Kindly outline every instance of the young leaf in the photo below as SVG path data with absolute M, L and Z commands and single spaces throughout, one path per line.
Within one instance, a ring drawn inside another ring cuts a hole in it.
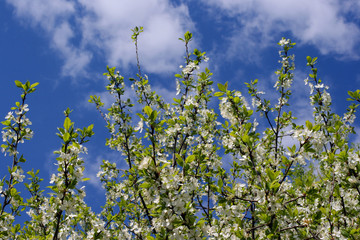
M 70 127 L 71 127 L 72 123 L 69 117 L 66 117 L 64 121 L 64 125 L 63 125 L 65 130 L 68 131 L 69 131 Z
M 143 110 L 148 116 L 149 117 L 150 117 L 153 110 L 152 109 L 150 106 L 145 106 Z
M 19 80 L 15 80 L 15 84 L 17 87 L 22 88 L 22 84 L 23 85 Z

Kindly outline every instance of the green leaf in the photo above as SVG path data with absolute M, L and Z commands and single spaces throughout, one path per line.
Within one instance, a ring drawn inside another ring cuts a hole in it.
M 13 197 L 17 195 L 17 190 L 15 188 L 11 188 L 10 191 L 10 195 Z
M 80 149 L 80 145 L 76 142 L 75 141 L 71 144 L 78 149 Z
M 317 59 L 318 59 L 318 57 L 314 57 L 312 60 L 312 64 L 314 65 L 315 64 Z
M 33 84 L 29 87 L 32 88 L 36 87 L 36 86 L 40 83 L 37 82 Z
M 152 184 L 149 182 L 143 182 L 142 185 L 141 183 L 139 187 L 142 188 L 146 189 L 150 188 Z
M 245 134 L 241 136 L 242 141 L 246 144 L 250 142 L 250 138 L 249 135 Z
M 27 174 L 28 174 L 32 177 L 33 177 L 34 179 L 35 175 L 33 171 L 33 168 L 32 170 L 27 172 Z
M 10 126 L 11 124 L 11 120 L 6 120 L 1 122 L 2 124 L 2 125 L 6 126 Z
M 64 143 L 65 142 L 67 142 L 68 141 L 70 137 L 70 133 L 66 132 L 63 136 Z
M 275 172 L 269 168 L 268 168 L 265 170 L 271 181 L 274 181 L 276 177 Z
M 23 163 L 27 161 L 26 160 L 23 156 L 24 155 L 21 155 L 18 161 Z
M 158 112 L 154 110 L 155 111 L 152 111 L 149 117 L 152 121 L 155 121 L 158 114 Z
M 223 180 L 220 178 L 219 177 L 218 184 L 219 188 L 222 188 L 223 184 Z
M 318 131 L 322 128 L 321 127 L 320 125 L 316 125 L 313 127 L 313 131 Z
M 310 56 L 307 56 L 306 59 L 309 64 L 311 63 L 312 59 Z
M 306 123 L 306 127 L 310 130 L 312 130 L 313 126 L 311 122 L 307 120 Z
M 196 155 L 191 155 L 187 157 L 185 161 L 186 163 L 190 163 L 194 161 L 196 157 L 194 156 Z
M 176 160 L 179 165 L 179 166 L 183 167 L 184 166 L 184 162 L 182 158 L 179 154 L 176 153 Z
M 65 130 L 68 131 L 69 131 L 70 127 L 71 127 L 72 123 L 69 117 L 66 117 L 64 121 L 64 125 L 63 125 Z
M 93 130 L 94 125 L 92 124 L 87 127 L 87 131 L 90 132 Z
M 217 84 L 220 91 L 225 92 L 226 92 L 227 89 L 226 86 L 225 86 L 220 83 Z
M 22 88 L 22 84 L 23 85 L 19 80 L 15 80 L 15 84 L 17 87 Z
M 192 33 L 191 33 L 188 31 L 184 34 L 185 40 L 187 42 L 191 41 L 192 37 Z
M 273 181 L 270 186 L 270 189 L 275 189 L 275 190 L 279 188 L 280 184 L 278 181 Z
M 30 82 L 28 81 L 26 81 L 25 86 L 26 86 L 26 90 L 30 89 Z
M 143 110 L 148 116 L 149 117 L 150 117 L 153 110 L 152 109 L 150 106 L 145 106 Z
M 235 97 L 234 100 L 235 104 L 238 104 L 240 102 L 240 98 L 239 97 Z

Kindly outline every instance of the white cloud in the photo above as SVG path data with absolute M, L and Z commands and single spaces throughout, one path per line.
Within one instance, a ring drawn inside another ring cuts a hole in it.
M 50 1 L 36 0 L 6 0 L 9 4 L 13 5 L 16 16 L 21 19 L 24 24 L 29 24 L 34 28 L 49 38 L 51 47 L 64 59 L 64 64 L 62 70 L 64 75 L 73 77 L 79 74 L 84 74 L 86 65 L 87 66 L 92 58 L 92 54 L 81 45 L 81 42 L 78 47 L 71 42 L 75 37 L 75 30 L 76 26 L 72 26 L 72 22 L 74 22 L 74 18 L 76 15 L 76 6 L 74 2 L 63 0 L 54 0 Z
M 145 31 L 139 38 L 140 61 L 145 71 L 155 73 L 162 73 L 176 70 L 184 54 L 184 46 L 178 39 L 184 32 L 195 29 L 185 5 L 173 5 L 170 0 L 140 0 L 136 1 L 116 0 L 80 0 L 76 1 L 58 0 L 47 1 L 39 0 L 7 0 L 7 3 L 14 7 L 15 16 L 22 20 L 22 22 L 45 34 L 50 41 L 50 46 L 57 51 L 64 60 L 63 75 L 75 76 L 83 74 L 95 54 L 101 55 L 109 65 L 115 65 L 125 67 L 136 63 L 134 44 L 131 39 L 131 29 L 137 26 L 144 26 Z
M 214 12 L 221 8 L 223 14 L 236 18 L 240 25 L 230 38 L 230 48 L 229 52 L 236 52 L 232 55 L 245 52 L 256 52 L 256 50 L 274 43 L 281 33 L 291 32 L 293 36 L 300 40 L 300 44 L 311 44 L 318 48 L 322 54 L 334 53 L 341 57 L 350 58 L 356 58 L 360 57 L 353 50 L 359 47 L 360 39 L 360 30 L 358 25 L 356 25 L 356 19 L 349 17 L 351 12 L 355 15 L 360 12 L 360 5 L 356 1 L 344 0 L 346 1 L 334 0 L 316 0 L 318 1 L 306 0 L 301 1 L 293 0 L 274 0 L 270 1 L 264 0 L 245 1 L 227 0 L 208 0 L 203 2 L 215 7 Z
M 64 22 L 52 31 L 52 47 L 60 52 L 61 56 L 65 59 L 65 62 L 62 70 L 64 75 L 75 76 L 78 74 L 83 74 L 86 67 L 91 61 L 92 55 L 90 52 L 83 49 L 80 49 L 72 45 L 70 41 L 73 37 L 74 33 L 70 26 L 68 22 Z
M 57 24 L 61 21 L 66 21 L 68 17 L 69 17 L 75 13 L 75 7 L 74 3 L 69 1 L 63 0 L 53 0 L 49 1 L 37 0 L 7 0 L 8 4 L 10 4 L 14 6 L 16 16 L 24 20 L 28 23 L 27 19 L 30 20 L 30 24 L 34 27 L 41 26 L 44 30 L 48 31 L 52 31 Z
M 146 71 L 156 73 L 166 72 L 175 70 L 184 52 L 184 48 L 182 44 L 178 39 L 185 31 L 193 29 L 192 23 L 189 17 L 188 9 L 185 5 L 175 6 L 171 5 L 167 0 L 157 0 L 125 1 L 111 0 L 107 1 L 97 0 L 80 0 L 80 2 L 91 14 L 87 14 L 82 20 L 84 35 L 88 44 L 95 44 L 98 48 L 103 50 L 110 64 L 115 65 L 121 63 L 122 67 L 135 62 L 135 51 L 134 45 L 130 37 L 131 33 L 130 29 L 136 26 L 144 26 L 145 31 L 140 35 L 139 40 L 140 60 Z

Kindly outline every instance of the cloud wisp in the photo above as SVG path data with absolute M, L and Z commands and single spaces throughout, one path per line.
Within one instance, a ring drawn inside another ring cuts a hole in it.
M 64 61 L 62 71 L 63 75 L 74 77 L 85 74 L 93 58 L 98 57 L 110 65 L 116 65 L 125 68 L 135 63 L 134 46 L 131 39 L 131 29 L 137 26 L 144 26 L 145 30 L 139 39 L 141 51 L 140 55 L 142 64 L 145 71 L 155 73 L 171 72 L 175 71 L 183 53 L 183 46 L 178 39 L 185 31 L 194 29 L 194 25 L 189 16 L 187 5 L 173 5 L 170 0 L 141 0 L 137 1 L 113 0 L 80 0 L 76 1 L 60 0 L 47 1 L 37 0 L 6 0 L 14 9 L 14 15 L 26 26 L 30 26 L 48 38 L 50 42 L 49 44 Z
M 360 48 L 360 28 L 357 22 L 356 16 L 360 11 L 360 5 L 351 0 L 339 1 L 341 0 L 320 0 L 316 1 L 306 0 L 301 1 L 291 0 L 275 0 L 271 1 L 257 0 L 252 1 L 220 0 L 204 0 L 204 2 L 210 6 L 210 11 L 216 11 L 221 12 L 223 16 L 234 18 L 238 23 L 237 29 L 233 31 L 231 35 L 228 39 L 229 45 L 228 53 L 234 53 L 229 57 L 239 56 L 239 52 L 244 53 L 248 52 L 255 53 L 257 49 L 267 47 L 277 41 L 280 34 L 291 33 L 298 43 L 303 44 L 309 44 L 315 46 L 323 54 L 335 54 L 338 58 L 353 59 L 358 59 L 359 57 L 355 50 Z M 246 58 L 252 57 L 245 54 Z

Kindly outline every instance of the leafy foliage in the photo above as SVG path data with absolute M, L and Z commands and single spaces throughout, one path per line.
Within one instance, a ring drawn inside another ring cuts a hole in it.
M 252 99 L 252 108 L 240 91 L 229 89 L 228 83 L 217 83 L 218 91 L 213 90 L 212 74 L 209 69 L 200 70 L 200 65 L 208 60 L 205 53 L 197 49 L 190 51 L 189 46 L 193 34 L 187 32 L 180 40 L 185 43 L 185 66 L 181 66 L 181 72 L 175 75 L 177 83 L 177 94 L 171 103 L 166 103 L 151 87 L 150 80 L 141 70 L 138 52 L 138 39 L 144 28 L 135 27 L 132 37 L 136 50 L 138 72 L 128 83 L 115 68 L 107 67 L 106 76 L 109 82 L 106 89 L 114 100 L 113 104 L 106 110 L 99 96 L 90 96 L 89 102 L 94 103 L 110 132 L 105 144 L 115 151 L 119 151 L 128 165 L 128 169 L 120 169 L 115 162 L 104 160 L 98 175 L 106 194 L 106 202 L 101 213 L 94 213 L 84 200 L 85 188 L 79 188 L 79 183 L 88 179 L 83 178 L 84 165 L 80 153 L 87 153 L 84 145 L 93 134 L 93 124 L 80 130 L 70 119 L 70 110 L 66 109 L 64 123 L 58 134 L 62 142 L 60 149 L 56 151 L 58 168 L 51 178 L 49 191 L 40 188 L 41 179 L 38 170 L 28 172 L 29 178 L 25 183 L 21 164 L 25 163 L 25 158 L 18 153 L 18 144 L 32 137 L 31 123 L 25 114 L 30 110 L 25 102 L 27 95 L 34 92 L 37 84 L 14 82 L 22 90 L 21 101 L 16 103 L 3 122 L 3 152 L 11 157 L 12 163 L 7 175 L 0 182 L 1 203 L 0 222 L 0 238 L 5 239 L 222 239 L 360 239 L 359 219 L 360 197 L 359 175 L 360 169 L 360 154 L 358 149 L 349 143 L 349 136 L 355 133 L 353 125 L 356 110 L 360 101 L 360 89 L 349 93 L 352 103 L 342 118 L 331 110 L 331 98 L 323 81 L 319 79 L 316 64 L 317 58 L 306 57 L 311 72 L 305 82 L 311 89 L 309 98 L 314 110 L 312 119 L 308 119 L 303 125 L 295 123 L 289 100 L 292 95 L 291 88 L 294 77 L 294 56 L 288 53 L 296 44 L 285 38 L 279 40 L 281 65 L 276 74 L 278 78 L 274 88 L 278 98 L 277 103 L 272 103 L 257 87 L 258 79 L 245 84 Z M 16 188 L 23 181 L 31 196 L 24 200 Z M 15 219 L 25 210 L 31 220 L 21 225 L 15 223 Z M 125 94 L 129 83 L 136 93 L 137 103 L 133 103 Z M 222 161 L 227 156 L 233 159 L 230 169 L 224 169 Z M 258 129 L 257 114 L 266 120 L 267 126 L 262 126 L 262 131 Z M 285 144 L 285 138 L 291 138 L 296 143 L 291 146 Z M 211 103 L 219 100 L 219 109 L 213 109 Z M 141 106 L 141 111 L 135 112 L 134 105 Z

